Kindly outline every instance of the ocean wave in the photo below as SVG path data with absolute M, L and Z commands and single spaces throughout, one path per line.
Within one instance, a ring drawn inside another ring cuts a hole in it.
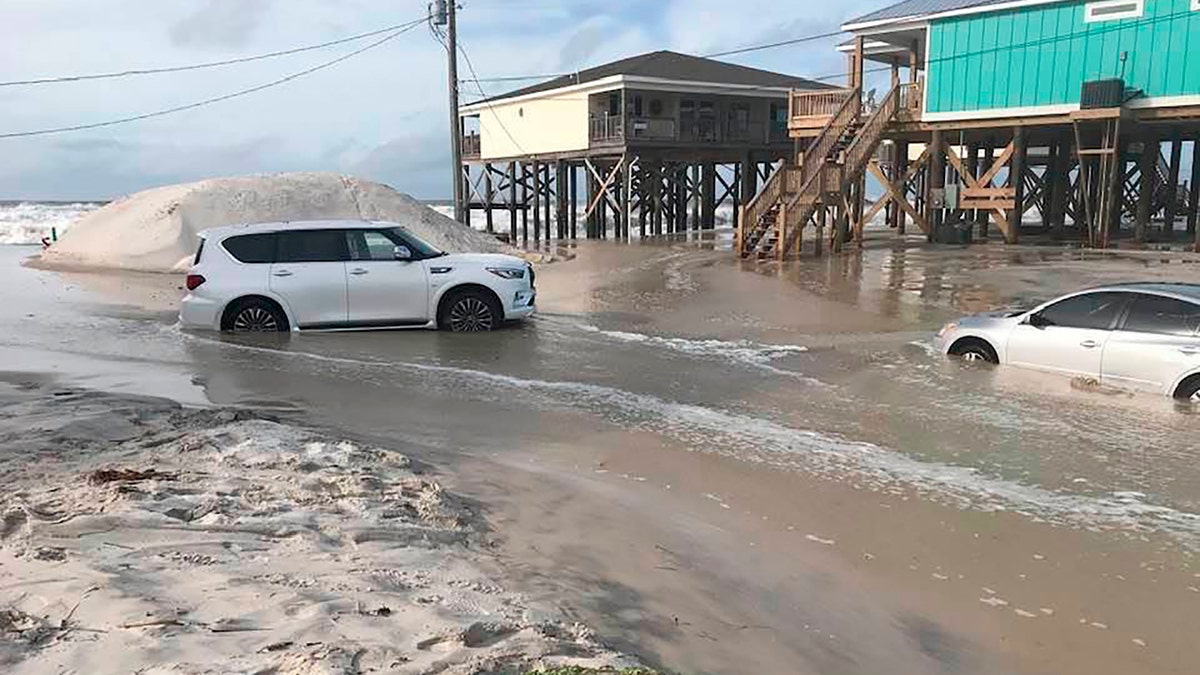
M 84 202 L 72 203 L 56 203 L 20 202 L 8 204 L 0 204 L 0 245 L 27 244 L 38 244 L 45 237 L 49 237 L 53 231 L 60 235 L 66 232 L 74 222 L 82 216 L 98 208 L 101 204 Z

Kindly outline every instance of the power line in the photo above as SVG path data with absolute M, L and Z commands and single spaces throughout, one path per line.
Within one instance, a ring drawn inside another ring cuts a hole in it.
M 26 79 L 22 80 L 0 81 L 0 87 L 11 87 L 110 79 L 216 68 L 274 58 L 323 49 L 388 33 L 402 29 L 410 24 L 405 23 L 322 43 L 283 50 L 252 56 L 181 66 L 129 70 L 105 73 Z
M 812 35 L 776 42 L 719 52 L 702 55 L 703 58 L 715 58 L 743 54 L 771 49 L 840 36 L 843 32 L 841 30 Z
M 490 101 L 488 96 L 478 78 L 477 73 L 470 58 L 460 40 L 457 45 L 459 51 L 462 55 L 475 84 L 482 98 L 481 102 L 486 105 L 494 114 L 495 110 Z M 526 151 L 511 133 L 499 115 L 494 115 L 495 119 L 511 142 L 516 146 L 519 152 L 523 155 L 529 155 Z
M 95 129 L 149 119 L 195 109 L 237 98 L 275 87 L 331 67 L 382 45 L 428 21 L 427 17 L 406 24 L 402 24 L 390 34 L 361 48 L 332 60 L 267 83 L 232 93 L 158 111 L 102 122 L 29 131 L 0 134 L 0 139 L 21 138 Z

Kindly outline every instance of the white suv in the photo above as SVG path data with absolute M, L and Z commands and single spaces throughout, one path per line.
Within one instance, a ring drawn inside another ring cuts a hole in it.
M 446 254 L 395 223 L 354 221 L 317 221 L 242 225 L 204 231 L 185 285 L 189 292 L 181 303 L 180 320 L 185 327 L 241 332 L 276 332 L 293 330 L 434 327 L 457 332 L 475 332 L 496 329 L 502 322 L 526 318 L 535 311 L 534 268 L 517 257 L 494 254 Z

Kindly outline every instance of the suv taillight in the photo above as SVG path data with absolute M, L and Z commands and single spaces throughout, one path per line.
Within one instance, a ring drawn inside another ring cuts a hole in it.
M 202 275 L 194 274 L 187 275 L 185 284 L 187 289 L 190 291 L 194 290 L 205 283 L 206 279 Z

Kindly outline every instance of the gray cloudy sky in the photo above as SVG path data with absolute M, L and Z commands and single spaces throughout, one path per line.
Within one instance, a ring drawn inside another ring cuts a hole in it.
M 423 27 L 338 66 L 267 91 L 193 111 L 111 128 L 33 138 L 0 140 L 0 199 L 66 199 L 109 198 L 148 187 L 212 176 L 273 171 L 314 170 L 345 172 L 388 183 L 422 198 L 445 198 L 449 190 L 444 52 Z M 426 12 L 423 0 L 4 0 L 0 36 L 0 80 L 178 65 L 243 56 L 330 40 L 418 18 Z M 655 49 L 704 53 L 828 31 L 843 20 L 888 4 L 887 0 L 738 0 L 460 0 L 462 41 L 482 77 L 572 70 Z M 0 88 L 0 133 L 91 123 L 168 108 L 262 84 L 348 52 L 365 42 L 278 59 L 213 70 L 79 83 Z M 834 39 L 731 58 L 734 62 L 805 76 L 829 75 L 844 70 L 844 59 L 833 50 Z M 488 94 L 501 93 L 504 85 L 488 84 Z

